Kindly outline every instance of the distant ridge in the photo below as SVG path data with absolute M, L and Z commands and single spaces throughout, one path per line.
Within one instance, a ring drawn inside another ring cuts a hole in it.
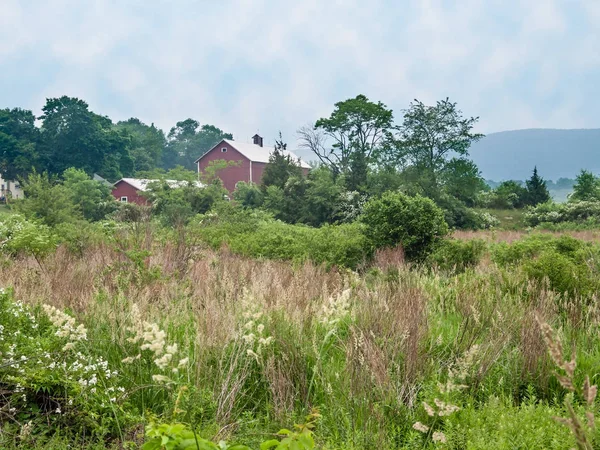
M 537 165 L 540 174 L 546 179 L 556 180 L 561 177 L 572 178 L 583 168 L 600 175 L 600 129 L 524 129 L 491 133 L 471 147 L 470 154 L 481 170 L 484 178 L 497 181 L 512 179 L 524 180 L 530 176 L 533 167 Z

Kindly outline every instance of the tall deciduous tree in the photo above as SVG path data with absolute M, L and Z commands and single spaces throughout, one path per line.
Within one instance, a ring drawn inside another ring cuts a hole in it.
M 378 162 L 385 147 L 390 141 L 393 124 L 393 112 L 380 102 L 371 102 L 364 94 L 357 97 L 336 103 L 334 110 L 328 118 L 320 118 L 313 127 L 303 127 L 298 132 L 302 147 L 314 153 L 321 162 L 329 167 L 336 175 L 345 174 L 351 189 L 361 188 L 366 185 L 368 165 Z
M 411 165 L 416 167 L 422 175 L 419 182 L 426 195 L 435 196 L 439 191 L 439 175 L 447 166 L 450 159 L 455 156 L 464 158 L 468 157 L 470 144 L 482 138 L 482 134 L 474 133 L 473 129 L 478 120 L 477 117 L 464 118 L 457 105 L 447 98 L 437 102 L 435 106 L 428 106 L 417 100 L 411 103 L 409 107 L 405 112 L 403 123 L 399 128 L 396 150 L 393 155 L 393 162 L 401 166 Z
M 531 178 L 526 181 L 527 193 L 527 204 L 534 206 L 541 203 L 544 203 L 550 200 L 550 195 L 546 185 L 546 181 L 538 174 L 537 167 L 534 167 L 533 173 Z
M 163 158 L 163 167 L 169 168 L 180 165 L 188 169 L 194 169 L 194 162 L 222 139 L 232 139 L 232 135 L 212 125 L 202 125 L 194 119 L 189 118 L 183 121 L 177 122 L 176 126 L 171 129 L 167 137 L 167 144 Z
M 576 181 L 573 187 L 573 192 L 569 198 L 569 201 L 589 201 L 600 200 L 600 179 L 591 172 L 586 170 L 581 170 L 580 174 L 576 177 Z
M 18 108 L 11 109 L 4 109 L 0 110 L 0 173 L 4 179 L 11 180 L 24 177 L 35 168 L 39 168 L 39 156 L 37 147 L 39 142 L 39 130 L 35 125 L 35 117 L 31 111 L 25 110 Z
M 129 120 L 118 122 L 115 128 L 118 130 L 125 130 L 130 136 L 129 150 L 133 163 L 134 172 L 146 171 L 150 171 L 160 166 L 166 141 L 163 131 L 157 128 L 152 124 L 148 126 L 136 118 L 130 118 Z
M 90 111 L 87 103 L 80 99 L 65 96 L 58 98 L 47 99 L 43 110 L 43 115 L 39 117 L 43 122 L 41 133 L 41 155 L 44 165 L 53 173 L 61 173 L 69 167 L 81 168 L 88 174 L 98 173 L 108 179 L 117 179 L 133 172 L 133 163 L 128 150 L 129 138 L 127 132 L 114 130 L 112 122 L 106 117 L 100 116 Z

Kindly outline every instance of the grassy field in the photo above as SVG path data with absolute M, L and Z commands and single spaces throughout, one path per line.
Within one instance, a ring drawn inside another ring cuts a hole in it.
M 0 204 L 0 218 L 1 218 L 13 213 L 12 210 L 11 210 L 5 205 Z
M 492 215 L 497 218 L 500 222 L 498 228 L 505 230 L 519 230 L 525 227 L 523 220 L 524 211 L 516 209 L 507 210 L 489 209 L 485 209 L 477 209 L 477 211 L 482 212 L 486 212 Z
M 278 429 L 306 421 L 305 416 L 313 411 L 315 445 L 298 448 L 344 449 L 447 448 L 459 449 L 572 448 L 578 444 L 569 427 L 555 421 L 554 416 L 577 421 L 587 441 L 599 443 L 596 428 L 587 426 L 586 412 L 595 415 L 597 407 L 588 387 L 584 393 L 585 376 L 600 373 L 600 312 L 594 301 L 595 283 L 585 292 L 562 293 L 537 274 L 544 266 L 530 264 L 529 259 L 547 264 L 551 282 L 566 282 L 551 265 L 562 259 L 576 265 L 579 252 L 586 255 L 586 264 L 595 264 L 595 249 L 559 240 L 523 241 L 523 235 L 471 234 L 489 242 L 480 263 L 463 273 L 433 271 L 406 266 L 400 251 L 380 251 L 371 267 L 359 273 L 301 264 L 252 259 L 154 235 L 153 229 L 141 228 L 76 254 L 63 247 L 43 259 L 3 257 L 0 287 L 8 288 L 0 315 L 4 339 L 0 339 L 0 411 L 2 448 L 138 448 L 144 440 L 144 426 L 181 423 L 201 438 L 246 444 L 252 449 L 277 436 Z M 20 362 L 2 367 L 5 360 Z M 577 366 L 568 363 L 573 353 Z

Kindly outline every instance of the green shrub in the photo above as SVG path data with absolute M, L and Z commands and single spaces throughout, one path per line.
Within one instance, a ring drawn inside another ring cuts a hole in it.
M 428 264 L 446 271 L 463 272 L 468 268 L 475 267 L 480 261 L 486 248 L 485 242 L 481 240 L 464 240 L 448 239 L 441 243 L 435 251 L 429 255 L 427 260 Z
M 389 248 L 401 245 L 408 260 L 417 261 L 423 259 L 434 250 L 448 232 L 448 227 L 445 220 L 443 211 L 431 200 L 420 196 L 410 197 L 401 193 L 388 192 L 378 199 L 370 200 L 365 206 L 361 220 L 366 226 L 366 231 L 373 248 Z
M 587 225 L 591 227 L 600 224 L 600 201 L 577 201 L 579 202 L 557 203 L 549 202 L 532 207 L 528 209 L 524 217 L 526 224 L 530 226 L 538 226 L 542 224 L 552 224 L 571 223 Z
M 568 236 L 554 237 L 550 235 L 534 235 L 511 244 L 501 243 L 492 246 L 492 260 L 503 267 L 514 266 L 521 266 L 529 278 L 541 282 L 548 281 L 550 288 L 556 292 L 589 297 L 595 293 L 600 287 L 598 280 L 600 273 L 600 246 Z
M 204 242 L 217 250 L 224 244 L 235 253 L 250 257 L 290 260 L 297 262 L 312 261 L 318 264 L 356 268 L 370 256 L 367 240 L 363 231 L 363 226 L 359 223 L 336 225 L 328 225 L 318 228 L 301 225 L 291 225 L 274 219 L 269 214 L 255 210 L 242 210 L 231 207 L 222 207 L 215 212 L 200 216 L 197 225 L 193 227 Z
M 46 225 L 26 220 L 23 216 L 14 214 L 0 220 L 0 251 L 12 255 L 22 254 L 35 256 L 36 258 L 45 256 L 56 248 L 58 240 L 52 230 Z

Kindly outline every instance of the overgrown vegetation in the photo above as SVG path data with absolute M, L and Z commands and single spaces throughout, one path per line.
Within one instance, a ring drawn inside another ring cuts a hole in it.
M 4 448 L 205 448 L 210 449 L 307 448 L 351 449 L 374 448 L 491 448 L 516 444 L 533 448 L 593 448 L 600 438 L 589 418 L 596 409 L 592 385 L 597 359 L 599 313 L 594 301 L 598 292 L 600 245 L 566 236 L 534 235 L 511 242 L 447 239 L 443 214 L 430 200 L 397 194 L 366 205 L 365 222 L 317 228 L 286 224 L 263 212 L 225 203 L 177 228 L 165 227 L 140 208 L 135 214 L 121 210 L 112 222 L 100 222 L 89 231 L 94 237 L 73 248 L 57 228 L 13 214 L 0 222 L 2 285 L 0 316 L 0 445 Z M 431 219 L 429 226 L 412 228 L 411 216 Z M 422 241 L 406 241 L 403 232 L 412 237 L 423 233 Z M 564 349 L 576 349 L 575 365 Z M 395 226 L 375 230 L 382 220 Z M 405 242 L 407 252 L 395 246 Z M 564 427 L 554 417 L 563 417 Z

